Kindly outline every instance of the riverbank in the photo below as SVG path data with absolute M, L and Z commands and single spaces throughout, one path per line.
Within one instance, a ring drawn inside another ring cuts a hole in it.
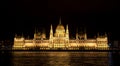
M 52 51 L 52 52 L 56 51 L 54 52 L 58 51 L 56 52 L 60 51 L 58 52 L 115 52 L 113 51 L 118 52 L 120 52 L 120 50 L 0 50 L 1 51 L 11 51 L 9 52 L 14 51 L 12 52 L 17 51 L 21 51 L 19 52 L 24 51 L 30 52 L 28 51 L 39 52 L 45 52 L 43 51 L 48 52 L 46 51 L 50 52 Z

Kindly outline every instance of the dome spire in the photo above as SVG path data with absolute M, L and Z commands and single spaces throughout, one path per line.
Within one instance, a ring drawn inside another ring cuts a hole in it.
M 61 23 L 61 18 L 60 16 L 59 23 L 60 25 Z

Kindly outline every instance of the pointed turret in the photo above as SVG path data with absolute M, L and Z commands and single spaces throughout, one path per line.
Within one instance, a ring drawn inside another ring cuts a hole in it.
M 45 30 L 44 28 L 42 31 L 42 39 L 46 39 L 46 35 Z
M 76 39 L 78 39 L 78 27 L 76 30 Z
M 107 42 L 108 42 L 108 37 L 106 31 L 105 33 L 105 37 Z
M 61 26 L 61 18 L 60 16 L 59 23 Z
M 35 28 L 34 39 L 36 38 L 36 32 L 37 34 L 36 28 L 35 26 Z
M 66 26 L 66 33 L 69 33 L 68 27 L 68 23 Z
M 66 26 L 66 38 L 69 39 L 69 34 L 68 23 Z
M 51 26 L 50 33 L 53 33 L 52 23 Z
M 85 32 L 84 39 L 87 40 L 87 37 L 86 28 L 84 28 L 84 34 Z
M 52 25 L 51 23 L 50 34 L 50 39 L 54 38 L 53 37 L 53 30 Z

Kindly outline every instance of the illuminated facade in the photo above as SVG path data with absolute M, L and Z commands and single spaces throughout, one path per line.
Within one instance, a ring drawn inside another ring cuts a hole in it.
M 88 39 L 87 37 L 87 33 L 85 32 L 81 34 L 77 33 L 76 34 L 76 39 L 70 39 L 69 36 L 69 32 L 68 25 L 66 25 L 66 31 L 63 25 L 61 24 L 61 20 L 60 18 L 58 26 L 56 28 L 55 33 L 53 33 L 53 29 L 51 24 L 50 28 L 50 32 L 49 39 L 46 39 L 46 34 L 44 33 L 36 33 L 35 31 L 34 36 L 34 38 L 32 39 L 26 39 L 22 36 L 20 37 L 16 37 L 14 38 L 14 42 L 13 49 L 34 49 L 38 48 L 36 49 L 47 50 L 52 50 L 50 49 L 55 50 L 74 50 L 87 49 L 91 49 L 95 48 L 93 49 L 104 48 L 108 48 L 108 39 L 106 34 L 103 36 L 97 36 L 96 38 L 92 39 Z

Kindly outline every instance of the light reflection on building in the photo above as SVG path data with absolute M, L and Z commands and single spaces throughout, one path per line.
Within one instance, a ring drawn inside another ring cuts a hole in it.
M 49 39 L 46 39 L 46 34 L 44 33 L 35 32 L 34 34 L 34 38 L 32 39 L 26 39 L 22 36 L 20 37 L 16 37 L 14 38 L 14 42 L 13 49 L 37 49 L 35 48 L 42 50 L 73 50 L 88 49 L 99 49 L 101 48 L 108 49 L 108 38 L 106 34 L 103 36 L 99 36 L 99 35 L 94 39 L 95 38 L 91 39 L 87 38 L 87 34 L 85 30 L 84 32 L 79 34 L 80 33 L 76 33 L 76 39 L 70 39 L 69 36 L 69 32 L 68 25 L 66 25 L 66 31 L 63 25 L 61 24 L 61 20 L 60 18 L 58 26 L 56 28 L 55 33 L 53 33 L 53 29 L 51 24 L 50 28 L 50 32 Z

